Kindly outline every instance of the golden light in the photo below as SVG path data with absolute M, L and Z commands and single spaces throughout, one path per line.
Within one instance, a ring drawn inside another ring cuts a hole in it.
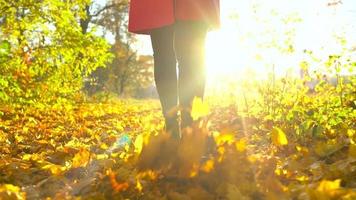
M 305 50 L 312 51 L 315 57 L 320 58 L 318 62 L 311 66 L 311 70 L 319 66 L 330 55 L 339 53 L 344 49 L 351 49 L 356 47 L 356 12 L 351 8 L 356 8 L 356 1 L 350 0 L 344 0 L 340 3 L 333 5 L 334 0 L 275 0 L 271 1 L 259 0 L 221 0 L 221 29 L 208 33 L 206 45 L 207 88 L 226 88 L 226 82 L 238 82 L 243 79 L 266 79 L 268 73 L 273 72 L 278 76 L 299 76 L 299 65 L 301 61 L 306 60 L 313 62 L 309 56 L 305 54 Z M 137 48 L 143 54 L 153 54 L 148 36 L 138 36 L 139 42 Z M 340 38 L 346 39 L 347 43 L 340 45 Z
M 318 58 L 326 58 L 330 55 L 339 52 L 344 48 L 352 48 L 356 43 L 356 30 L 355 25 L 356 13 L 352 16 L 350 8 L 356 6 L 356 2 L 352 2 L 352 0 L 345 0 L 342 4 L 338 4 L 334 6 L 330 5 L 331 0 L 297 0 L 275 1 L 253 0 L 249 1 L 239 0 L 221 0 L 221 30 L 209 32 L 206 44 L 206 59 L 208 79 L 208 85 L 216 87 L 222 81 L 236 81 L 252 77 L 246 77 L 246 74 L 254 74 L 258 79 L 267 78 L 267 74 L 273 70 L 277 76 L 299 76 L 299 63 L 304 59 L 308 59 L 304 52 L 308 50 L 312 51 Z M 344 37 L 348 43 L 343 48 L 338 38 Z

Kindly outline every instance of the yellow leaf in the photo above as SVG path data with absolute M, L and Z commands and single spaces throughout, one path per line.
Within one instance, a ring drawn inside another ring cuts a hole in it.
M 96 157 L 98 160 L 108 159 L 110 157 L 106 154 L 97 154 Z
M 296 180 L 300 181 L 301 182 L 305 182 L 309 180 L 309 177 L 307 176 L 302 175 L 300 176 L 296 176 Z
M 22 160 L 27 161 L 29 161 L 31 159 L 32 155 L 33 154 L 26 154 L 22 156 Z
M 331 181 L 325 180 L 321 181 L 318 187 L 317 186 L 317 191 L 322 192 L 327 192 L 331 190 L 339 189 L 340 187 L 340 185 L 341 179 L 337 179 L 333 181 Z
M 130 149 L 130 147 L 127 143 L 124 147 L 124 150 L 128 152 Z
M 271 137 L 272 141 L 276 146 L 280 146 L 287 145 L 288 143 L 288 142 L 287 138 L 285 134 L 282 130 L 277 127 L 274 127 L 271 133 Z
M 347 132 L 348 137 L 351 139 L 352 139 L 355 134 L 356 131 L 352 129 L 348 129 Z
M 136 189 L 140 192 L 142 192 L 143 188 L 143 187 L 140 181 L 138 180 L 140 179 L 136 179 Z
M 26 193 L 21 191 L 20 187 L 10 184 L 4 184 L 0 185 L 0 199 L 16 199 L 21 200 L 26 199 Z
M 194 121 L 200 118 L 201 117 L 205 116 L 209 114 L 209 106 L 205 103 L 203 102 L 201 98 L 195 97 L 193 101 L 192 109 L 191 114 L 191 115 Z
M 18 134 L 15 134 L 15 138 L 18 143 L 23 142 L 25 140 L 24 137 Z
M 107 144 L 103 143 L 100 145 L 100 147 L 101 149 L 106 150 L 109 148 Z
M 111 157 L 115 158 L 119 156 L 120 154 L 120 152 L 116 152 L 118 153 L 111 153 Z
M 7 138 L 8 137 L 4 134 L 6 133 L 0 132 L 0 142 L 5 142 Z
M 15 193 L 20 192 L 20 188 L 17 186 L 15 186 L 11 184 L 3 184 L 5 185 L 1 185 L 0 188 L 0 192 L 5 191 L 13 192 Z
M 116 125 L 117 131 L 121 132 L 124 131 L 124 128 L 121 122 L 117 121 Z
M 299 152 L 303 153 L 304 155 L 308 154 L 309 151 L 308 148 L 298 145 L 296 145 L 296 150 Z
M 208 160 L 208 162 L 207 160 L 201 168 L 201 170 L 207 173 L 211 172 L 214 168 L 214 161 L 212 160 Z
M 137 179 L 148 178 L 151 180 L 156 180 L 158 176 L 158 174 L 154 171 L 150 170 L 146 170 L 148 171 L 139 172 L 136 176 Z
M 236 148 L 236 150 L 240 152 L 244 152 L 246 149 L 246 139 L 242 139 L 238 140 L 235 144 Z
M 73 167 L 75 168 L 80 167 L 84 167 L 88 164 L 90 157 L 90 152 L 89 152 L 85 149 L 84 148 L 80 149 L 80 150 L 77 154 L 76 153 L 73 159 Z
M 189 177 L 193 178 L 194 177 L 198 175 L 199 165 L 195 163 L 194 163 L 190 172 Z
M 226 143 L 230 145 L 231 144 L 233 144 L 235 138 L 234 134 L 230 133 L 226 134 L 215 134 L 215 138 L 214 138 L 216 143 L 218 146 L 222 145 Z
M 135 153 L 140 154 L 142 150 L 144 141 L 143 135 L 141 134 L 142 135 L 138 135 L 135 140 L 134 145 L 135 149 L 134 151 Z
M 58 165 L 52 164 L 48 164 L 44 166 L 43 165 L 42 169 L 48 169 L 52 174 L 57 176 L 62 174 L 62 172 L 63 172 L 67 169 L 65 168 L 67 167 Z

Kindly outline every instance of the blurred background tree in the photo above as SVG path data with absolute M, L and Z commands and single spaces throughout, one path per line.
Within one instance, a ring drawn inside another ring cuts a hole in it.
M 41 1 L 33 0 L 26 0 L 12 1 L 0 0 L 0 78 L 0 102 L 4 104 L 37 105 L 66 103 L 76 99 L 82 99 L 84 92 L 91 94 L 102 91 L 113 92 L 122 95 L 126 93 L 130 95 L 136 95 L 140 88 L 151 84 L 150 76 L 152 69 L 150 58 L 144 56 L 139 57 L 136 51 L 132 49 L 135 38 L 127 32 L 127 24 L 128 0 L 95 1 L 89 0 L 45 0 Z
M 95 70 L 85 84 L 85 89 L 89 95 L 104 91 L 117 94 L 121 96 L 132 96 L 136 97 L 141 96 L 146 96 L 142 93 L 145 93 L 143 89 L 152 85 L 152 75 L 153 71 L 152 64 L 152 56 L 140 56 L 133 47 L 136 39 L 132 34 L 127 31 L 128 19 L 128 0 L 109 0 L 107 1 L 94 1 L 85 7 L 87 18 L 81 21 L 81 26 L 84 33 L 92 26 L 100 27 L 100 31 L 103 37 L 107 39 L 111 44 L 110 52 L 114 55 L 112 62 L 105 67 L 102 67 Z
M 61 103 L 73 100 L 79 94 L 75 91 L 80 91 L 82 87 L 83 78 L 87 76 L 98 67 L 104 66 L 110 61 L 111 55 L 108 51 L 110 47 L 104 39 L 95 35 L 92 31 L 84 32 L 81 27 L 79 22 L 87 18 L 85 7 L 91 2 L 87 0 L 64 1 L 60 0 L 42 0 L 44 1 L 31 0 L 7 1 L 1 0 L 0 7 L 1 16 L 0 20 L 1 46 L 3 54 L 0 65 L 1 65 L 0 71 L 1 75 L 0 80 L 0 101 L 4 103 L 39 105 L 38 103 L 51 104 Z

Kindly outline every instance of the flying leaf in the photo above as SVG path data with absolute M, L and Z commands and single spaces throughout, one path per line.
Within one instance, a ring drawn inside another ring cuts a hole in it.
M 318 187 L 317 186 L 317 191 L 322 192 L 326 192 L 332 190 L 339 189 L 340 187 L 341 179 L 337 179 L 333 181 L 331 181 L 325 180 L 321 181 Z
M 134 151 L 138 154 L 140 154 L 142 150 L 144 141 L 143 135 L 141 134 L 142 135 L 138 135 L 135 140 L 134 145 L 135 149 Z
M 143 188 L 143 187 L 139 179 L 136 179 L 136 189 L 140 192 L 142 192 Z
M 210 111 L 209 108 L 209 106 L 205 103 L 203 102 L 201 98 L 195 97 L 193 101 L 192 109 L 191 114 L 191 115 L 194 121 L 200 118 L 201 117 L 208 115 Z
M 246 138 L 245 140 L 244 138 L 239 140 L 235 143 L 236 149 L 236 150 L 240 152 L 244 152 L 246 149 Z
M 207 161 L 201 166 L 201 170 L 207 173 L 211 172 L 214 168 L 214 160 L 209 160 Z
M 218 146 L 222 145 L 226 143 L 230 145 L 231 144 L 233 144 L 235 137 L 235 135 L 231 133 L 225 133 L 223 134 L 215 134 L 214 138 L 216 143 Z
M 286 136 L 284 132 L 279 128 L 278 127 L 274 127 L 271 133 L 271 137 L 273 144 L 277 145 L 275 146 L 280 146 L 287 145 L 288 143 L 287 137 Z

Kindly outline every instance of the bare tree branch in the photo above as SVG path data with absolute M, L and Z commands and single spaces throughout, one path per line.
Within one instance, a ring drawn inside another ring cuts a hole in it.
M 90 15 L 90 17 L 96 17 L 98 16 L 103 12 L 108 9 L 118 6 L 125 5 L 123 2 L 119 2 L 121 3 L 117 3 L 109 4 L 105 6 L 99 10 L 95 13 Z

